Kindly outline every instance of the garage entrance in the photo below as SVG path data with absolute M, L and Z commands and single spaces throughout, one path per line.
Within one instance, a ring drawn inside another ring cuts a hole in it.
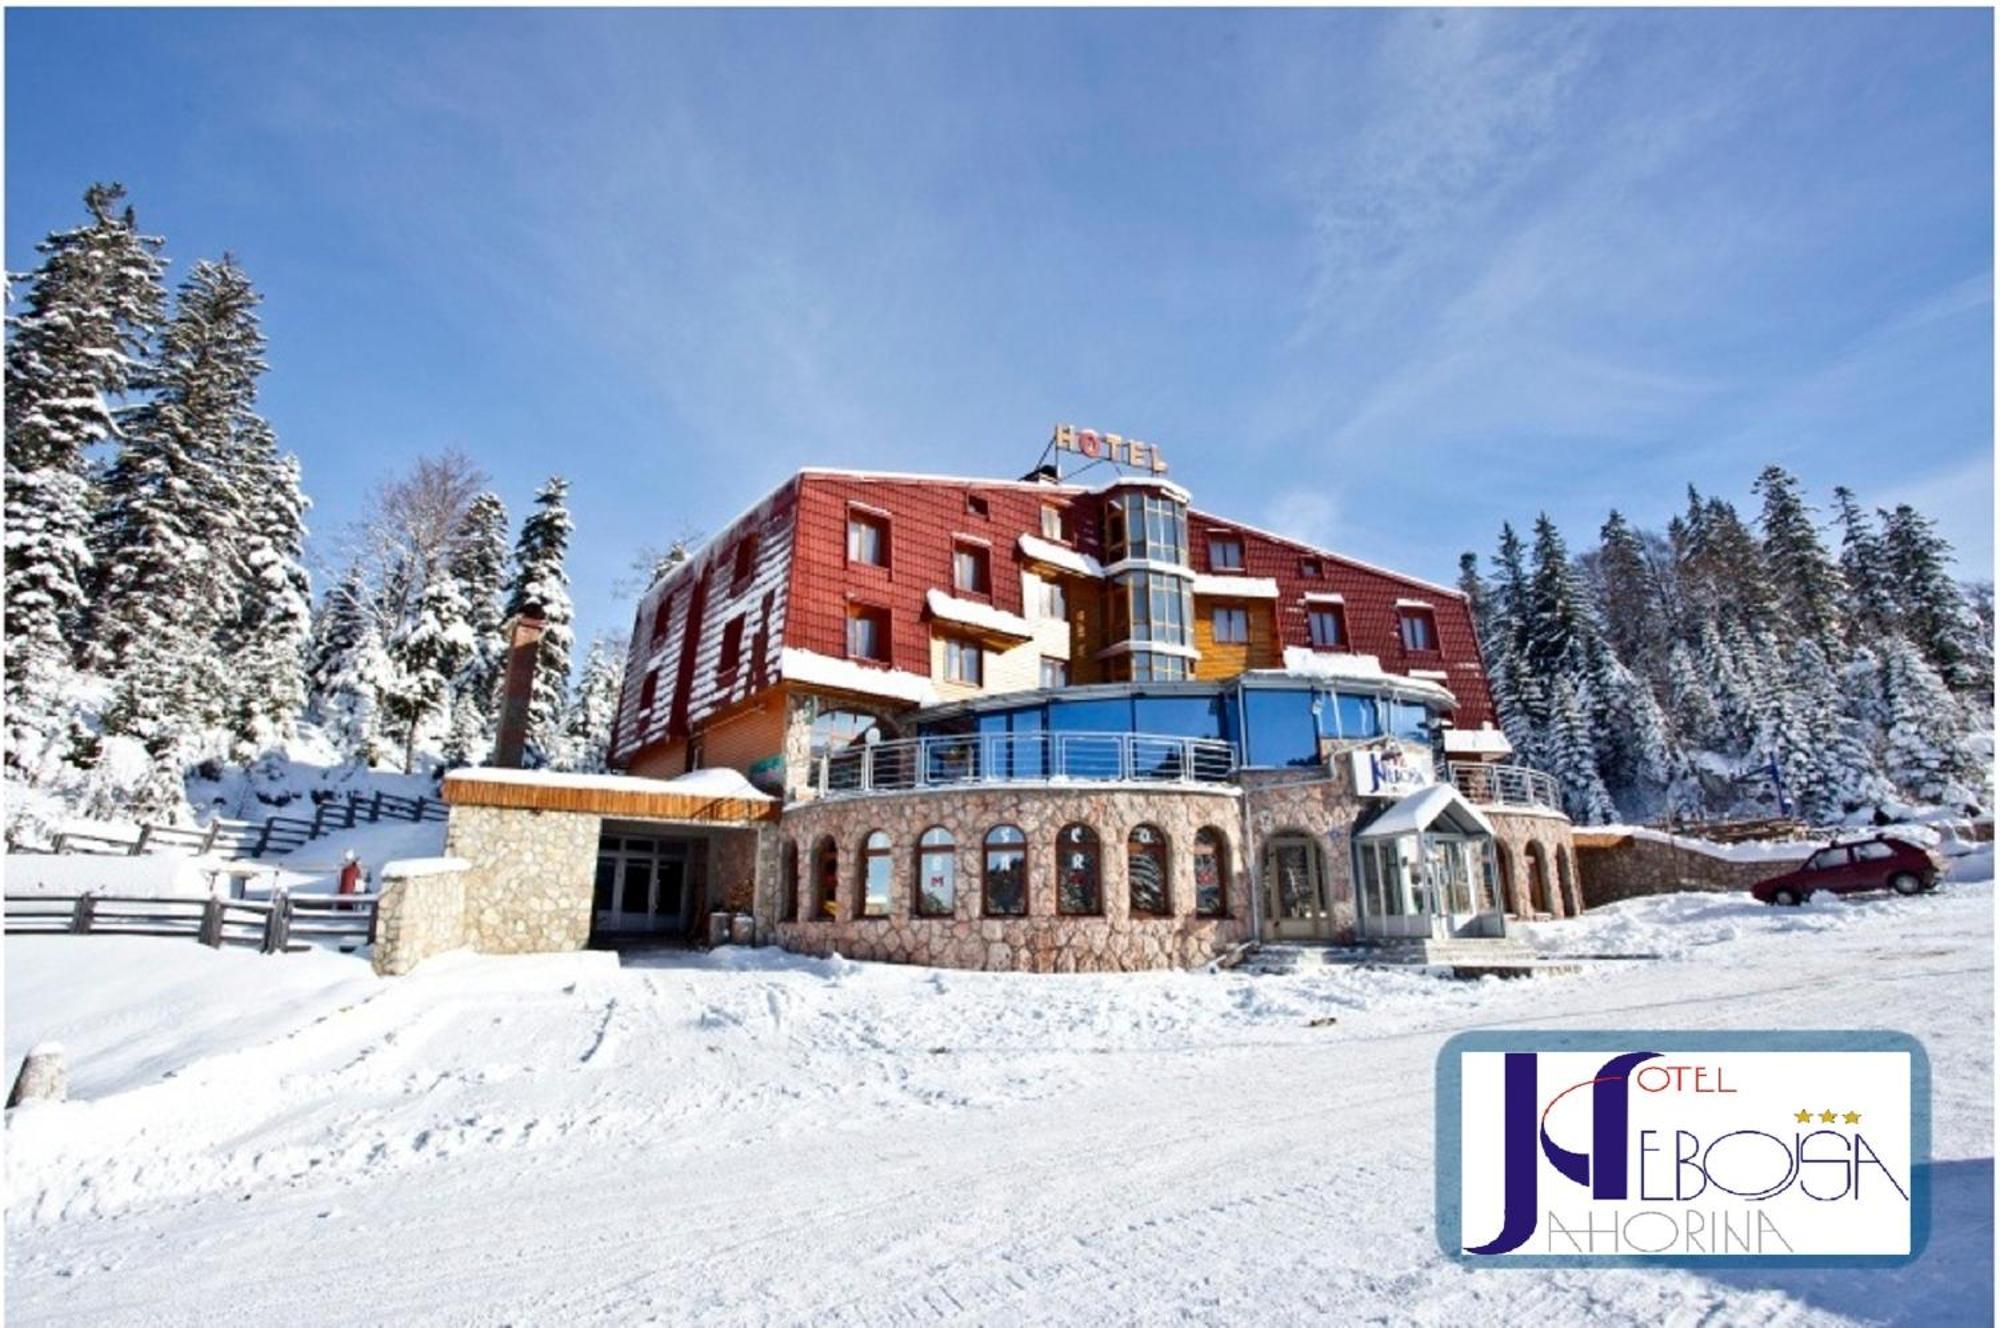
M 593 908 L 593 936 L 598 939 L 681 940 L 692 934 L 706 847 L 704 839 L 682 835 L 666 835 L 607 821 L 601 833 L 596 866 Z

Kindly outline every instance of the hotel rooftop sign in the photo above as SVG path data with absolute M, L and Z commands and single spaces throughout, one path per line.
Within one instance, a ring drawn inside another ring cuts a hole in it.
M 1143 441 L 1066 424 L 1057 424 L 1049 446 L 1058 453 L 1067 452 L 1085 458 L 1087 463 L 1107 462 L 1116 465 L 1149 472 L 1154 475 L 1165 475 L 1169 468 L 1156 445 Z

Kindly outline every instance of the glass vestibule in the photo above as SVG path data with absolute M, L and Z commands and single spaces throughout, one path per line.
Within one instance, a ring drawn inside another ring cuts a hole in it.
M 1355 843 L 1361 934 L 1386 938 L 1448 936 L 1464 932 L 1477 916 L 1495 911 L 1490 840 L 1479 837 L 1425 833 Z
M 595 879 L 593 924 L 599 934 L 674 936 L 685 934 L 689 919 L 688 890 L 693 843 L 686 839 L 667 839 L 634 835 L 606 834 L 600 840 Z

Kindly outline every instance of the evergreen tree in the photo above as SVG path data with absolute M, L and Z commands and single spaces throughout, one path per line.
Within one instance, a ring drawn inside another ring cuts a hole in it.
M 1903 633 L 1914 643 L 1947 687 L 1956 692 L 1992 696 L 1991 672 L 1982 677 L 1978 668 L 1978 628 L 1966 606 L 1963 594 L 1948 572 L 1951 550 L 1930 519 L 1905 504 L 1883 514 L 1883 546 L 1894 596 L 1900 608 Z
M 1821 542 L 1795 476 L 1773 464 L 1764 469 L 1753 486 L 1763 500 L 1761 523 L 1764 534 L 1763 551 L 1782 612 L 1794 631 L 1807 635 L 1824 651 L 1835 648 L 1841 638 L 1843 587 L 1838 567 Z
M 1561 783 L 1566 809 L 1573 820 L 1583 824 L 1605 824 L 1617 821 L 1617 809 L 1599 773 L 1589 717 L 1590 699 L 1581 695 L 1568 677 L 1557 677 L 1550 697 L 1551 722 L 1546 741 L 1551 754 L 1550 771 Z
M 75 656 L 89 581 L 90 447 L 118 436 L 118 409 L 111 400 L 144 383 L 147 359 L 163 312 L 161 239 L 140 234 L 121 186 L 98 184 L 83 197 L 92 220 L 85 226 L 51 233 L 37 247 L 44 260 L 22 279 L 28 284 L 24 311 L 8 320 L 5 408 L 5 612 L 8 762 L 16 766 L 28 750 L 48 740 L 54 716 L 64 707 L 67 669 Z
M 1889 637 L 1881 648 L 1881 677 L 1887 718 L 1885 756 L 1888 777 L 1915 802 L 1959 808 L 1979 804 L 1987 798 L 1987 773 L 1966 742 L 1964 719 L 1946 686 L 1915 644 L 1900 638 Z
M 623 683 L 624 655 L 616 644 L 600 637 L 592 642 L 583 665 L 564 722 L 564 761 L 567 769 L 598 774 L 609 769 L 609 751 Z
M 454 578 L 442 570 L 432 576 L 418 601 L 406 631 L 390 643 L 391 679 L 385 697 L 385 711 L 403 737 L 404 770 L 414 772 L 416 753 L 434 719 L 448 725 L 452 680 L 460 675 L 473 650 L 473 635 L 467 623 L 464 601 Z
M 1860 508 L 1852 491 L 1844 486 L 1834 489 L 1838 525 L 1842 532 L 1839 566 L 1845 591 L 1843 607 L 1849 639 L 1856 642 L 1875 640 L 1899 628 L 1900 620 L 1886 549 L 1870 517 Z
M 269 429 L 251 430 L 246 437 L 248 448 L 242 462 L 247 517 L 240 549 L 241 612 L 224 634 L 224 649 L 231 662 L 237 697 L 235 732 L 245 760 L 290 734 L 306 703 L 305 648 L 311 629 L 311 586 L 304 562 L 305 512 L 310 504 L 302 490 L 297 459 L 279 455 Z
M 382 701 L 392 670 L 382 641 L 363 572 L 357 565 L 329 592 L 316 622 L 310 674 L 311 711 L 343 758 L 369 767 L 381 763 L 386 753 L 382 735 Z
M 472 500 L 454 538 L 447 568 L 464 593 L 467 623 L 474 641 L 466 664 L 452 685 L 452 732 L 447 744 L 446 757 L 455 764 L 474 764 L 484 759 L 492 740 L 496 717 L 494 706 L 507 646 L 502 609 L 508 558 L 508 522 L 505 507 L 497 495 L 483 492 Z
M 506 614 L 539 616 L 545 624 L 538 648 L 529 703 L 524 759 L 535 765 L 547 764 L 560 747 L 572 643 L 572 612 L 564 566 L 572 523 L 565 504 L 568 486 L 562 477 L 551 477 L 535 497 L 537 509 L 523 523 L 517 542 Z
M 1641 535 L 1614 509 L 1601 529 L 1597 565 L 1601 613 L 1611 646 L 1618 658 L 1646 679 L 1664 682 L 1672 638 L 1660 581 Z

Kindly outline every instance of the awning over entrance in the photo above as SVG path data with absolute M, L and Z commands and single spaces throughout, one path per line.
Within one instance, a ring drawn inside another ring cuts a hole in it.
M 442 791 L 445 802 L 454 806 L 476 806 L 574 812 L 629 819 L 741 827 L 778 818 L 779 804 L 731 770 L 702 770 L 670 781 L 613 775 L 589 775 L 493 768 L 469 768 L 447 774 Z
M 1490 822 L 1451 785 L 1436 784 L 1408 795 L 1395 803 L 1353 837 L 1358 841 L 1387 839 L 1433 830 L 1463 835 L 1492 837 L 1496 833 Z

